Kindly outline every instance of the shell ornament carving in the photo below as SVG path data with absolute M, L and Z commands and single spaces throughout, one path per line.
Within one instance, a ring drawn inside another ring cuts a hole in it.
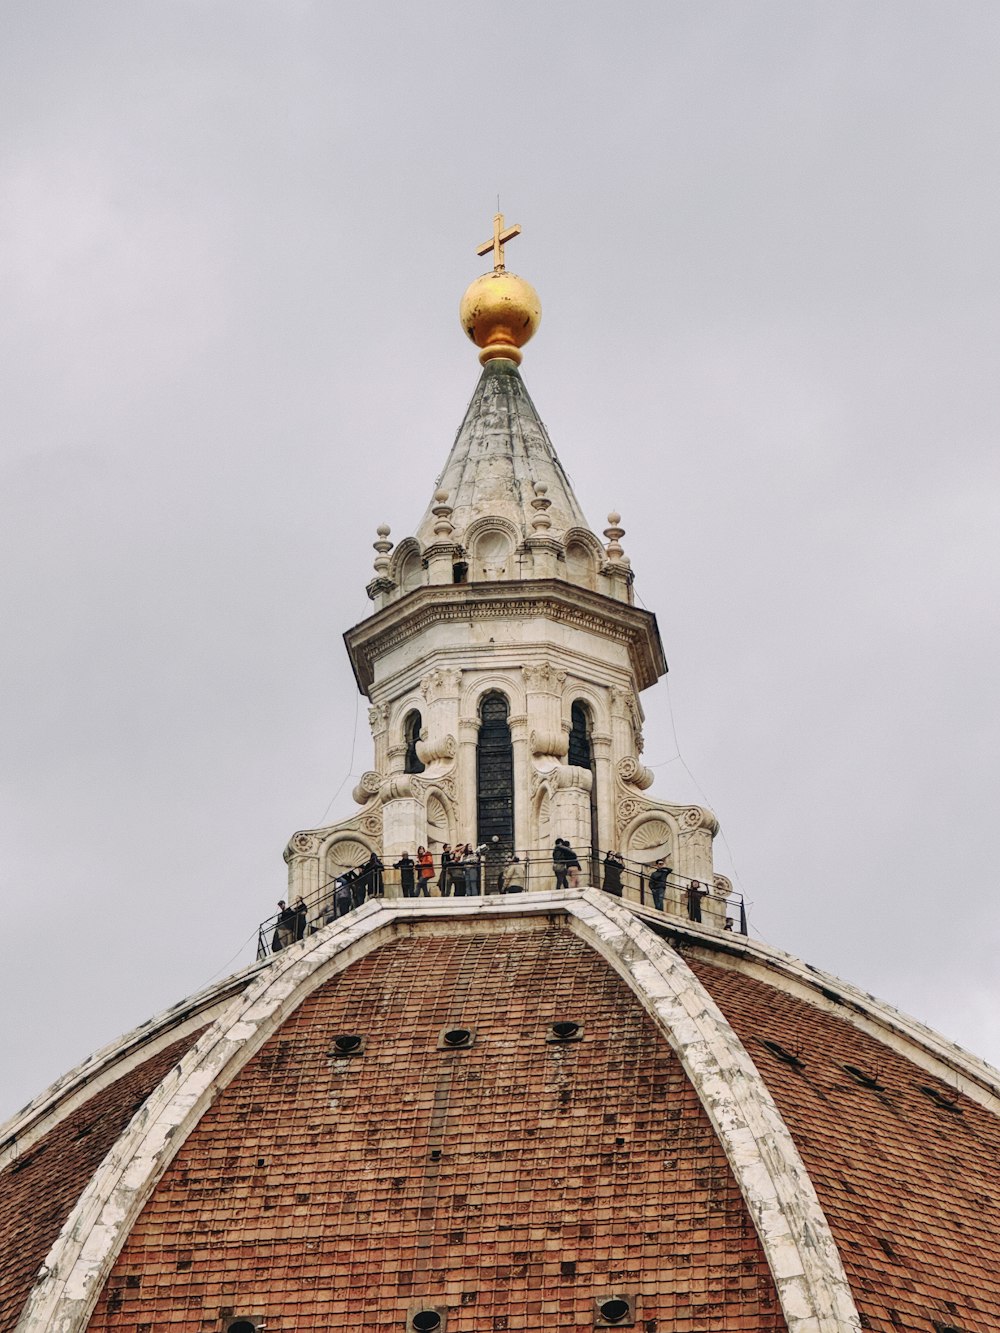
M 367 860 L 370 855 L 370 850 L 364 843 L 351 839 L 344 839 L 333 844 L 328 850 L 326 856 L 326 872 L 328 879 L 333 879 L 342 874 L 347 870 L 355 867 Z
M 651 819 L 639 825 L 631 839 L 631 848 L 635 850 L 647 850 L 660 847 L 669 842 L 671 838 L 671 830 L 666 821 L 659 819 Z

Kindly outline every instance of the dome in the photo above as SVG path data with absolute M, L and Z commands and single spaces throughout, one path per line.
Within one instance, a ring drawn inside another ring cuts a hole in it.
M 994 1169 L 1000 1145 L 998 1073 L 874 998 L 760 943 L 623 902 L 590 888 L 504 898 L 374 901 L 172 1010 L 77 1069 L 4 1128 L 0 1212 L 7 1253 L 0 1288 L 0 1329 L 76 1329 L 446 1329 L 450 1332 L 628 1327 L 650 1330 L 949 1330 L 983 1333 L 1000 1326 L 1000 1284 L 993 1257 L 1000 1216 Z

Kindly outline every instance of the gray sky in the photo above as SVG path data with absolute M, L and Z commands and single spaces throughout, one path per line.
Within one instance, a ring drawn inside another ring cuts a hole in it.
M 4 630 L 0 700 L 0 864 L 5 906 L 0 1114 L 12 1111 L 96 1046 L 253 956 L 251 934 L 284 889 L 283 846 L 295 829 L 350 810 L 348 773 L 370 767 L 372 751 L 340 635 L 366 613 L 375 524 L 389 521 L 396 540 L 416 527 L 479 373 L 456 312 L 496 204 L 525 229 L 506 256 L 539 290 L 545 314 L 522 371 L 594 528 L 619 507 L 642 601 L 658 613 L 672 673 L 644 697 L 654 796 L 708 800 L 723 821 L 716 861 L 748 895 L 757 934 L 894 1002 L 1000 1063 L 1000 909 L 996 893 L 998 408 L 1000 9 L 990 3 L 758 3 L 349 5 L 337 3 L 21 3 L 6 4 L 0 64 L 0 613 Z

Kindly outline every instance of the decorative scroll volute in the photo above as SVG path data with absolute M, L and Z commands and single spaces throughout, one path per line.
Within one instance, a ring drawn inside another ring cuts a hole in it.
M 363 805 L 378 795 L 384 776 L 375 771 L 365 771 L 352 791 L 352 797 L 357 804 Z
M 618 774 L 623 782 L 640 790 L 646 790 L 651 786 L 654 780 L 654 775 L 651 770 L 643 765 L 636 756 L 627 756 L 619 760 L 617 767 Z
M 443 760 L 449 761 L 454 759 L 457 749 L 457 743 L 453 735 L 448 734 L 431 740 L 421 739 L 416 742 L 416 754 L 422 763 L 429 766 L 436 761 Z

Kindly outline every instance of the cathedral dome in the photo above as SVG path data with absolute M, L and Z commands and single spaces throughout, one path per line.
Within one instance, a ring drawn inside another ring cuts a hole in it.
M 1000 1283 L 993 1258 L 1000 1213 L 994 1173 L 1000 1142 L 998 1073 L 886 1005 L 765 945 L 621 903 L 595 889 L 505 898 L 375 901 L 166 1014 L 71 1074 L 5 1128 L 0 1202 L 6 1256 L 0 1286 L 0 1328 L 29 1330 L 212 1329 L 520 1330 L 631 1327 L 659 1333 L 880 1330 L 989 1332 L 1000 1326 Z

